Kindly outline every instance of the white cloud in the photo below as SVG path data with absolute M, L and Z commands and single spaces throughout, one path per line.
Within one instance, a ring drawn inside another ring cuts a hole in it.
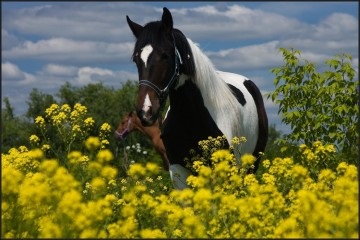
M 2 63 L 1 69 L 2 75 L 2 79 L 3 81 L 12 80 L 24 80 L 25 78 L 25 73 L 20 70 L 18 66 L 9 62 L 4 62 L 6 63 Z
M 6 29 L 2 28 L 1 34 L 2 42 L 2 49 L 8 49 L 13 47 L 19 44 L 19 42 L 18 38 L 14 35 L 8 32 Z
M 70 77 L 75 75 L 77 71 L 77 68 L 73 66 L 67 66 L 56 64 L 47 64 L 43 69 L 41 72 L 42 74 L 47 75 L 62 76 L 66 77 Z
M 206 38 L 210 36 L 215 39 L 220 39 L 220 41 L 229 40 L 243 40 L 255 38 L 260 39 L 267 39 L 291 32 L 291 33 L 304 31 L 304 27 L 306 30 L 306 24 L 304 24 L 295 19 L 285 17 L 279 14 L 271 13 L 260 10 L 256 10 L 248 8 L 239 4 L 235 4 L 222 8 L 218 8 L 212 5 L 203 6 L 194 8 L 182 9 L 178 12 L 175 9 L 174 19 L 174 25 L 188 34 L 194 39 L 198 40 Z
M 237 71 L 241 70 L 252 69 L 261 69 L 270 67 L 275 66 L 281 62 L 281 58 L 278 54 L 279 41 L 272 41 L 267 43 L 247 46 L 238 48 L 222 50 L 215 52 L 207 52 L 207 54 L 213 61 L 217 68 L 221 69 L 232 70 L 238 69 Z
M 349 38 L 358 37 L 358 28 L 359 24 L 358 19 L 348 14 L 340 13 L 334 13 L 329 16 L 320 22 L 318 25 L 314 26 L 314 31 L 313 36 L 317 39 L 321 39 L 342 40 L 345 36 Z
M 103 77 L 107 78 L 110 77 L 114 77 L 114 73 L 111 71 L 106 69 L 96 68 L 87 67 L 83 67 L 78 70 L 78 76 L 76 80 L 77 81 L 80 83 L 85 85 L 92 82 L 93 80 L 93 78 Z
M 13 48 L 3 52 L 3 56 L 8 59 L 37 59 L 49 61 L 58 61 L 72 63 L 103 62 L 110 62 L 124 60 L 128 61 L 130 59 L 131 53 L 134 43 L 127 42 L 125 43 L 111 43 L 87 41 L 80 41 L 63 38 L 52 38 L 47 40 L 40 40 L 36 42 L 27 41 Z

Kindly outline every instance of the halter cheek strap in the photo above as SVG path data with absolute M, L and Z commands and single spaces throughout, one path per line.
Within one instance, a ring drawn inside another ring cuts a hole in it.
M 147 80 L 140 80 L 139 82 L 139 86 L 143 85 L 151 88 L 156 92 L 162 102 L 166 98 L 170 90 L 171 86 L 175 83 L 178 78 L 180 74 L 180 70 L 179 69 L 181 64 L 183 64 L 183 62 L 179 52 L 176 46 L 174 38 L 173 39 L 173 43 L 175 50 L 175 70 L 170 80 L 165 88 L 161 89 L 157 86 L 151 82 Z

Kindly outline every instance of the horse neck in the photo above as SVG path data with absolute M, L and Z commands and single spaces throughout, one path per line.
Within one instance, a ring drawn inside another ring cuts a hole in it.
M 144 134 L 146 135 L 145 129 L 142 125 L 140 120 L 136 115 L 136 114 L 132 116 L 132 121 L 133 129 L 139 131 Z
M 194 81 L 197 86 L 198 87 L 205 102 L 209 103 L 206 105 L 215 106 L 219 105 L 230 104 L 227 102 L 233 102 L 234 98 L 230 90 L 227 85 L 219 76 L 215 68 L 210 60 L 192 40 L 188 39 L 189 44 L 191 48 L 193 54 L 195 66 L 195 72 Z
M 133 125 L 134 129 L 138 130 L 139 131 L 150 138 L 153 141 L 160 136 L 160 128 L 157 132 L 157 128 L 159 128 L 158 123 L 158 119 L 156 122 L 153 126 L 149 127 L 144 127 L 141 123 L 140 119 L 137 116 L 133 118 Z
M 225 81 L 220 77 L 215 68 L 208 57 L 200 50 L 200 48 L 189 39 L 188 40 L 189 44 L 191 48 L 193 54 L 195 66 L 195 76 L 193 76 L 193 81 L 196 85 L 200 92 L 205 105 L 209 112 L 212 118 L 227 137 L 229 137 L 232 135 L 229 131 L 227 126 L 232 123 L 229 117 L 229 113 L 239 122 L 240 113 L 238 101 L 232 93 Z M 234 131 L 235 129 L 231 130 Z

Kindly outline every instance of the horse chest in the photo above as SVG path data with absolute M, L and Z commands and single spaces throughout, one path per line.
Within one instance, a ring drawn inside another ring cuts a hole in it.
M 163 140 L 170 163 L 171 164 L 180 164 L 184 166 L 186 165 L 184 158 L 189 156 L 190 149 L 198 150 L 198 141 L 206 139 L 210 136 L 215 137 L 224 135 L 223 134 L 214 122 L 204 104 L 200 92 L 196 86 L 189 81 L 182 86 L 170 94 L 171 108 L 164 123 L 161 136 Z

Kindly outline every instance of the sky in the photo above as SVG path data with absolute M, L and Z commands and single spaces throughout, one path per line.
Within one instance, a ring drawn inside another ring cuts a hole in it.
M 4 107 L 3 98 L 8 97 L 18 116 L 24 114 L 28 107 L 26 102 L 33 87 L 44 93 L 54 94 L 67 82 L 79 87 L 92 83 L 102 82 L 106 86 L 120 88 L 122 83 L 129 79 L 138 81 L 136 66 L 130 61 L 135 39 L 126 22 L 126 15 L 136 22 L 142 25 L 161 18 L 163 7 L 167 7 L 173 15 L 174 27 L 180 30 L 189 38 L 196 42 L 211 60 L 217 69 L 243 75 L 254 81 L 264 95 L 274 90 L 272 68 L 280 66 L 284 63 L 278 48 L 282 47 L 299 49 L 303 58 L 322 66 L 325 60 L 342 53 L 349 53 L 353 58 L 353 67 L 358 70 L 359 36 L 358 2 L 248 2 L 244 1 L 194 2 L 7 2 L 1 2 L 2 27 L 2 64 L 1 68 L 2 100 L 2 107 Z M 270 124 L 276 124 L 276 128 L 284 133 L 289 132 L 289 127 L 281 123 L 277 106 L 271 100 L 264 97 L 265 105 Z

